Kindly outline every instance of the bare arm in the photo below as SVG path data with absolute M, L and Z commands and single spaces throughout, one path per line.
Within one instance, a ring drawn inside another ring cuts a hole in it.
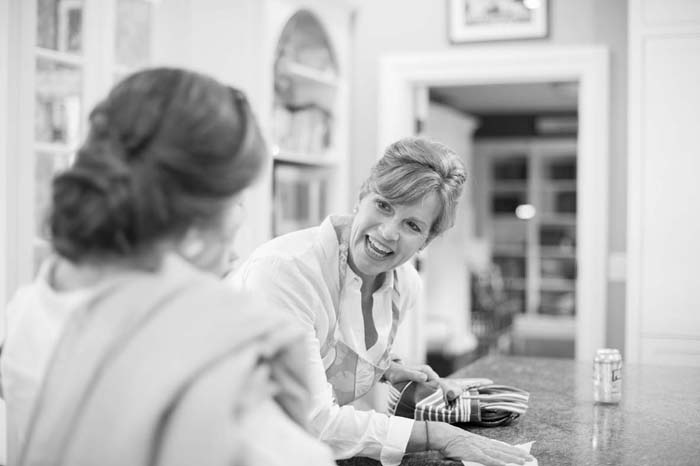
M 480 463 L 486 466 L 505 466 L 509 464 L 523 464 L 528 460 L 532 459 L 531 455 L 511 445 L 472 433 L 446 423 L 425 421 L 415 422 L 407 447 L 407 452 L 414 452 L 434 450 L 439 452 L 446 458 L 462 461 L 472 461 Z

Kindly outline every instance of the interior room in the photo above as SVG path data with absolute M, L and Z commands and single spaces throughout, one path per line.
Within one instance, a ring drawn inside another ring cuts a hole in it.
M 696 268 L 700 257 L 700 221 L 691 209 L 700 199 L 700 159 L 694 137 L 700 123 L 700 1 L 680 0 L 275 0 L 0 0 L 0 300 L 5 307 L 19 288 L 32 282 L 43 262 L 53 254 L 46 219 L 51 203 L 51 179 L 72 165 L 76 151 L 87 135 L 89 112 L 115 83 L 138 70 L 159 66 L 183 67 L 203 73 L 244 91 L 260 124 L 269 156 L 256 183 L 243 194 L 246 217 L 236 237 L 235 248 L 241 263 L 262 243 L 286 233 L 317 226 L 330 214 L 351 214 L 363 182 L 389 143 L 405 136 L 423 136 L 446 143 L 466 166 L 467 180 L 453 227 L 411 258 L 423 284 L 413 313 L 403 318 L 392 350 L 408 364 L 429 364 L 440 375 L 489 376 L 489 362 L 499 356 L 518 364 L 533 361 L 527 371 L 571 370 L 571 384 L 560 392 L 590 393 L 590 367 L 599 348 L 617 349 L 630 367 L 684 368 L 678 385 L 700 380 L 700 301 Z M 633 464 L 619 454 L 591 459 L 601 449 L 595 446 L 560 464 Z M 607 411 L 608 428 L 633 436 L 640 433 Z M 369 394 L 364 403 L 381 410 L 386 406 L 386 391 Z M 601 427 L 603 414 L 585 412 L 582 424 Z M 534 446 L 540 461 L 557 457 Z M 687 435 L 700 435 L 700 424 L 687 425 Z M 506 433 L 506 442 L 535 440 Z M 591 444 L 586 429 L 580 444 Z M 510 375 L 496 372 L 507 383 Z
M 480 351 L 502 350 L 515 354 L 573 358 L 576 278 L 576 153 L 578 86 L 576 82 L 534 83 L 436 87 L 428 89 L 432 105 L 456 111 L 473 119 L 476 128 L 470 135 L 472 147 L 469 163 L 472 183 L 469 218 L 473 219 L 472 242 L 466 249 L 485 247 L 489 265 L 479 264 L 477 256 L 471 259 L 470 269 L 472 328 L 484 342 Z M 429 122 L 428 126 L 433 128 L 438 124 Z

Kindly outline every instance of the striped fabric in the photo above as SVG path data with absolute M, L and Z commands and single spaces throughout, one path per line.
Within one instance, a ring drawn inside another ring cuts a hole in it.
M 421 421 L 439 421 L 454 424 L 466 423 L 483 426 L 494 426 L 507 424 L 526 412 L 528 407 L 529 393 L 514 387 L 492 384 L 475 387 L 471 386 L 465 386 L 460 397 L 447 405 L 442 390 L 424 383 L 404 382 L 400 384 L 390 386 L 389 395 L 389 414 L 410 418 Z

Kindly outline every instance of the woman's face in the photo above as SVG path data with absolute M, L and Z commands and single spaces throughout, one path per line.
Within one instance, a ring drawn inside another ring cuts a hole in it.
M 349 249 L 349 263 L 354 272 L 364 279 L 374 277 L 380 274 L 394 269 L 407 261 L 427 243 L 432 225 L 436 219 L 441 206 L 437 194 L 432 192 L 414 204 L 403 205 L 393 203 L 377 194 L 370 191 L 360 202 L 351 227 Z

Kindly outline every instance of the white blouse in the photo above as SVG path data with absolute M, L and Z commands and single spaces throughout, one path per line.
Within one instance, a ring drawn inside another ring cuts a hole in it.
M 284 235 L 261 246 L 253 254 L 229 280 L 237 288 L 250 292 L 296 316 L 305 328 L 307 345 L 312 359 L 306 362 L 312 399 L 309 421 L 312 432 L 331 447 L 337 459 L 364 456 L 379 460 L 386 466 L 399 465 L 405 451 L 414 421 L 372 411 L 360 411 L 351 406 L 339 406 L 335 400 L 332 387 L 327 381 L 325 370 L 332 361 L 324 360 L 321 349 L 337 319 L 336 308 L 340 308 L 339 333 L 343 342 L 368 360 L 375 361 L 386 351 L 392 320 L 392 299 L 395 275 L 389 272 L 383 284 L 373 295 L 373 317 L 378 337 L 372 347 L 366 348 L 363 316 L 361 310 L 361 279 L 348 267 L 344 282 L 345 290 L 341 297 L 339 282 L 339 247 L 336 232 L 328 217 L 320 226 Z M 411 264 L 404 264 L 397 269 L 398 306 L 401 320 L 416 306 L 420 287 L 420 278 Z
M 65 324 L 75 310 L 81 307 L 93 296 L 94 290 L 84 289 L 65 292 L 55 292 L 49 284 L 49 277 L 55 262 L 49 258 L 42 266 L 34 282 L 19 289 L 8 304 L 6 310 L 6 332 L 3 343 L 3 350 L 0 366 L 2 382 L 3 397 L 8 407 L 7 437 L 10 462 L 23 442 L 33 406 L 41 386 L 45 371 Z

